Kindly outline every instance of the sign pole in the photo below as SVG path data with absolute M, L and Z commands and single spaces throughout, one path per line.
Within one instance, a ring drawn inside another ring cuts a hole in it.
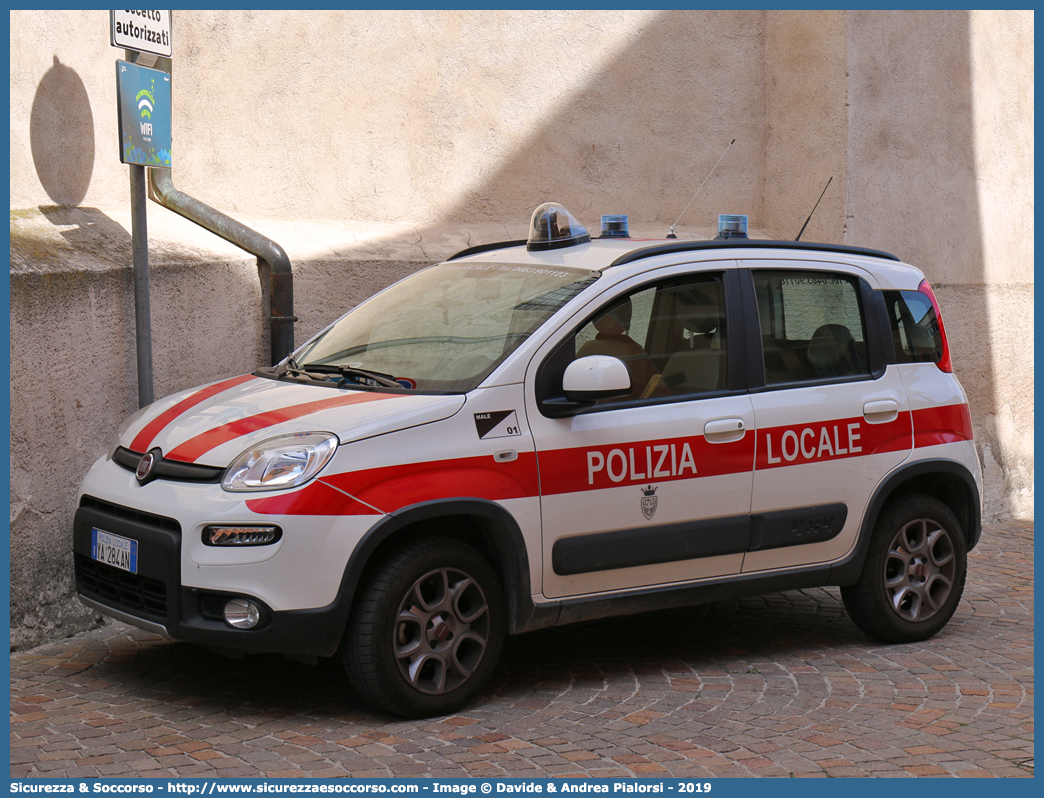
M 135 310 L 135 321 L 137 348 L 137 375 L 139 408 L 154 402 L 153 382 L 148 247 L 146 213 L 147 195 L 145 166 L 130 164 L 130 178 Z
M 154 402 L 151 328 L 151 310 L 149 276 L 147 221 L 147 189 L 145 165 L 129 164 L 130 180 L 133 259 L 138 396 L 139 408 Z M 127 61 L 137 61 L 138 52 L 126 50 Z
M 127 63 L 117 62 L 117 102 L 120 125 L 121 161 L 130 165 L 130 180 L 138 394 L 139 408 L 154 402 L 147 222 L 147 165 L 170 168 L 171 163 L 170 148 L 170 69 L 165 73 L 143 68 L 138 62 L 142 54 L 154 62 L 157 56 L 168 59 L 172 56 L 171 10 L 110 10 L 110 45 L 124 49 Z M 137 75 L 138 84 L 128 83 L 125 90 L 125 78 L 128 72 Z M 152 72 L 152 78 L 143 76 Z

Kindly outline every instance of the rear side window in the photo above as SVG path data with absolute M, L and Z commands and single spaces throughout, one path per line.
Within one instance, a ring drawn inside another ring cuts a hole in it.
M 781 271 L 765 270 L 753 272 L 762 335 L 765 382 L 769 386 L 804 381 L 869 376 L 866 336 L 858 280 L 848 275 L 822 271 Z
M 916 291 L 886 291 L 885 296 L 895 349 L 896 362 L 901 363 L 928 362 L 937 363 L 943 356 L 943 340 L 937 315 L 930 298 L 923 293 Z

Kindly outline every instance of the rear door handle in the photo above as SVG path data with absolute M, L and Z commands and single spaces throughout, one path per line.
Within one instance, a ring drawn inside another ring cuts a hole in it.
M 877 424 L 890 422 L 896 419 L 898 415 L 898 404 L 895 400 L 885 399 L 866 403 L 863 408 L 864 416 L 868 423 Z
M 704 430 L 705 439 L 711 443 L 721 443 L 730 442 L 742 439 L 745 434 L 745 425 L 743 420 L 739 418 L 715 419 L 706 423 Z

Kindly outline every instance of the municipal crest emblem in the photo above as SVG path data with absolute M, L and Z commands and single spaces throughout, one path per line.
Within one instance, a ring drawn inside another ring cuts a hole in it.
M 652 518 L 657 509 L 658 499 L 655 494 L 657 488 L 652 486 L 642 488 L 641 509 L 643 514 L 647 520 Z

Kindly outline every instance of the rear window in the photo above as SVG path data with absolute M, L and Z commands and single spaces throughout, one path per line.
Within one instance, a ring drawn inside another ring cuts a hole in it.
M 929 297 L 919 291 L 886 291 L 885 295 L 895 348 L 896 362 L 901 363 L 926 362 L 938 363 L 943 353 L 942 337 L 936 313 Z

